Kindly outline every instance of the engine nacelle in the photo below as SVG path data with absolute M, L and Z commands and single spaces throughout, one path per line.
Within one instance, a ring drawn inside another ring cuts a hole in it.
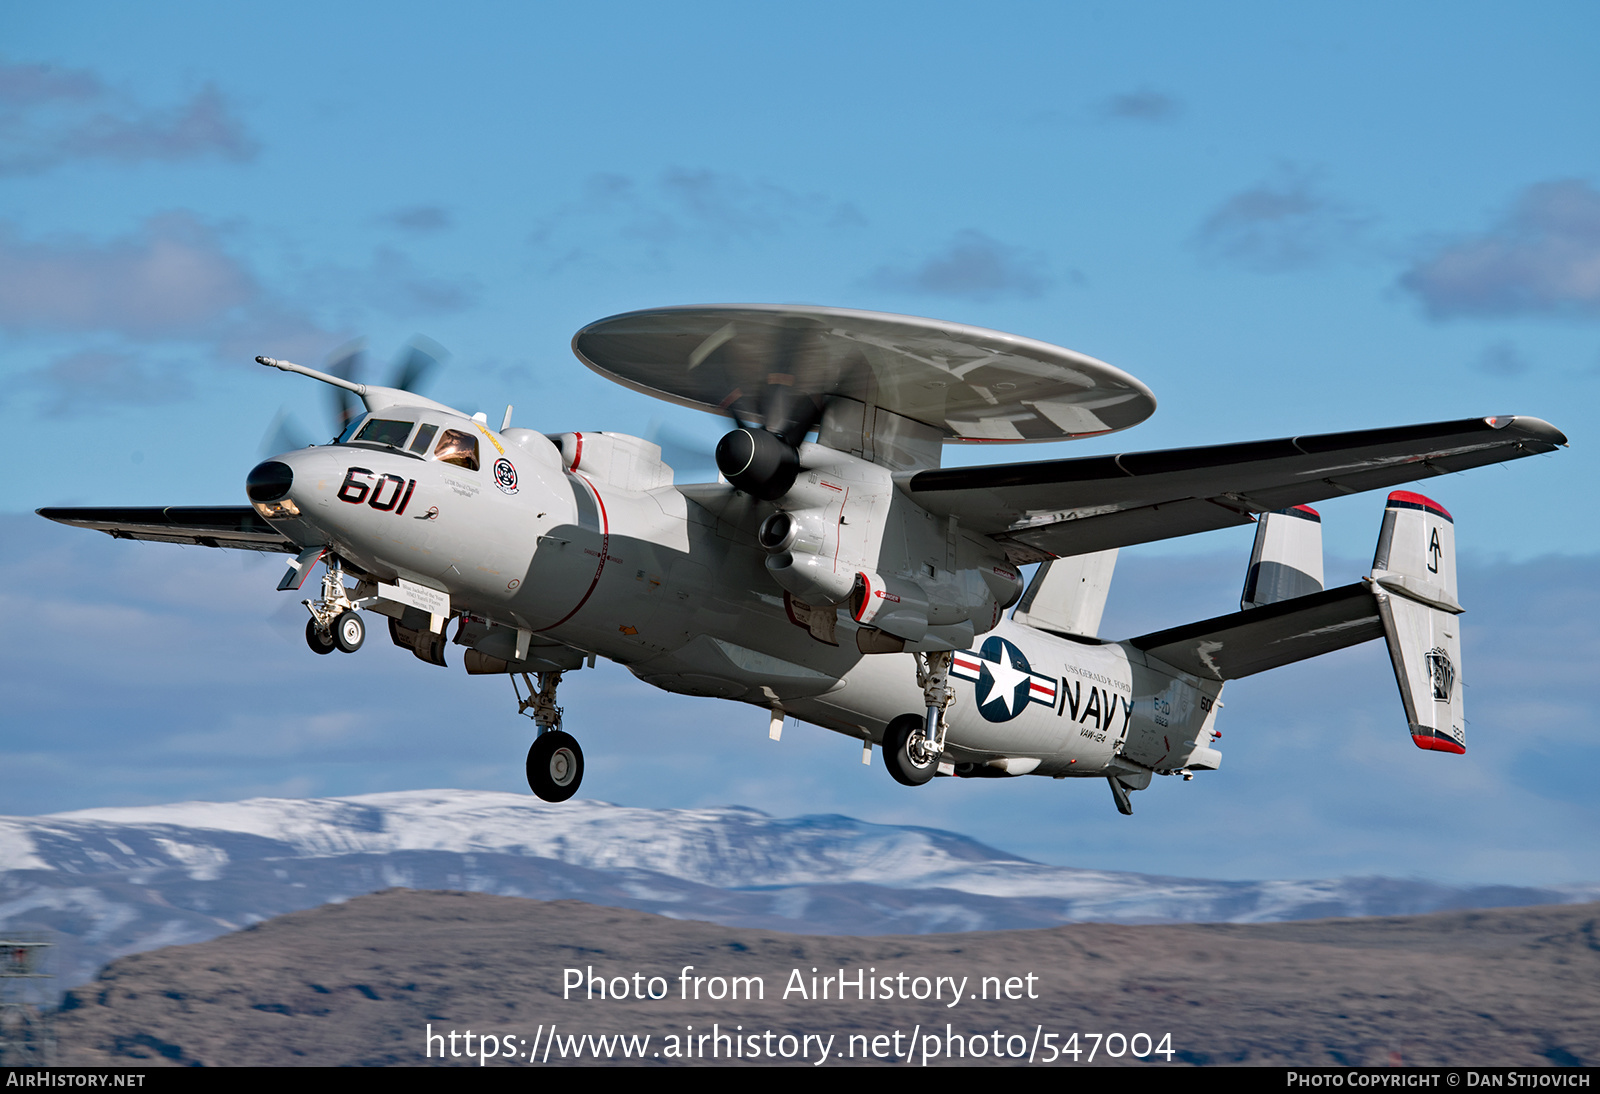
M 970 645 L 976 635 L 996 626 L 1004 609 L 1017 600 L 1021 591 L 1020 575 L 999 566 L 913 576 L 884 574 L 860 571 L 848 605 L 856 622 L 928 649 L 962 649 Z
M 758 545 L 767 553 L 766 567 L 776 582 L 796 599 L 812 606 L 846 605 L 858 624 L 871 632 L 863 652 L 882 652 L 907 643 L 929 650 L 967 648 L 977 634 L 993 629 L 1004 609 L 1019 600 L 1023 590 L 1020 574 L 983 541 L 964 535 L 953 520 L 935 517 L 895 489 L 889 469 L 821 446 L 807 444 L 800 447 L 801 469 L 757 532 Z

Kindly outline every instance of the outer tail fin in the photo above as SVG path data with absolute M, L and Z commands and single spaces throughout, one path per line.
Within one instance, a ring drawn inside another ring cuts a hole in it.
M 1397 491 L 1390 494 L 1370 576 L 1413 739 L 1419 748 L 1456 753 L 1465 752 L 1459 615 L 1463 610 L 1457 599 L 1453 517 L 1434 501 L 1415 493 Z
M 1289 509 L 1262 514 L 1258 521 L 1254 546 L 1240 603 L 1241 610 L 1277 603 L 1324 590 L 1321 515 L 1306 505 Z
M 1119 550 L 1114 549 L 1057 559 L 1043 563 L 1024 593 L 1013 615 L 1015 621 L 1041 630 L 1093 638 L 1097 636 Z

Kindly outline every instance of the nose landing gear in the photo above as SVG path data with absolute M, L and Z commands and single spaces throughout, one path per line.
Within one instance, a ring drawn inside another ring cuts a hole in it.
M 560 729 L 562 710 L 554 701 L 562 673 L 553 671 L 536 673 L 537 687 L 527 673 L 513 674 L 511 678 L 518 700 L 518 711 L 532 718 L 538 727 L 538 733 L 528 753 L 526 773 L 530 788 L 537 797 L 550 802 L 562 802 L 573 796 L 581 784 L 584 766 L 582 750 L 575 738 Z M 517 681 L 519 674 L 528 691 L 525 699 Z
M 329 654 L 336 648 L 343 652 L 353 653 L 363 645 L 365 633 L 364 623 L 344 584 L 344 574 L 338 558 L 330 555 L 327 559 L 320 597 L 303 601 L 311 616 L 306 627 L 306 643 L 316 654 Z

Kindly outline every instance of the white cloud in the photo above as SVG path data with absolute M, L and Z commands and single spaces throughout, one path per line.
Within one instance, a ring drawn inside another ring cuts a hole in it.
M 868 280 L 877 287 L 929 295 L 962 298 L 981 301 L 1005 297 L 1038 297 L 1055 281 L 1049 271 L 1048 258 L 1041 252 L 1002 243 L 975 229 L 967 229 L 956 234 L 945 247 L 921 261 L 902 266 L 884 266 L 875 271 Z
M 1497 342 L 1487 346 L 1476 362 L 1478 370 L 1489 375 L 1507 378 L 1523 375 L 1531 366 L 1515 346 L 1508 342 Z
M 1315 180 L 1307 171 L 1291 167 L 1283 169 L 1278 177 L 1228 197 L 1204 220 L 1195 237 L 1196 246 L 1208 257 L 1269 274 L 1311 267 L 1338 251 L 1365 227 L 1366 219 L 1324 194 Z
M 636 245 L 643 245 L 658 257 L 669 247 L 685 245 L 718 246 L 776 237 L 792 230 L 849 230 L 866 223 L 855 206 L 814 193 L 805 194 L 776 183 L 713 170 L 674 167 L 648 182 L 613 173 L 595 173 L 583 180 L 581 196 L 538 224 L 529 237 L 533 246 L 562 252 L 558 265 L 589 258 L 596 229 Z
M 13 390 L 38 392 L 44 396 L 42 410 L 52 414 L 72 414 L 110 404 L 135 405 L 158 405 L 177 401 L 190 395 L 192 387 L 184 370 L 173 362 L 152 362 L 140 354 L 100 350 L 85 350 L 58 356 L 42 368 L 19 376 L 12 385 Z
M 128 95 L 109 88 L 95 74 L 40 65 L 0 65 L 0 175 L 36 174 L 70 162 L 96 160 L 128 164 L 149 161 L 172 162 L 210 157 L 242 162 L 254 157 L 257 147 L 215 86 L 206 85 L 179 106 L 165 110 L 148 108 Z
M 173 353 L 176 343 L 200 349 L 200 358 L 245 363 L 261 352 L 288 358 L 317 356 L 341 339 L 325 330 L 309 311 L 263 290 L 250 268 L 226 249 L 218 232 L 185 211 L 155 215 L 130 234 L 103 241 L 69 235 L 29 240 L 13 225 L 0 222 L 0 328 L 14 335 L 42 337 L 51 347 L 49 364 L 14 377 L 12 391 L 38 394 L 46 411 L 59 412 L 87 403 L 122 402 L 136 405 L 169 402 L 189 393 L 188 375 L 173 358 L 194 360 L 193 350 Z M 394 261 L 386 270 L 410 272 L 403 262 Z M 424 294 L 432 289 L 424 279 L 417 291 Z M 67 336 L 68 348 L 59 348 L 61 336 Z M 151 357 L 158 344 L 164 357 Z
M 437 205 L 419 205 L 395 210 L 381 218 L 387 223 L 408 232 L 418 234 L 428 234 L 443 231 L 454 227 L 453 218 L 449 210 Z
M 137 233 L 101 244 L 71 236 L 43 242 L 23 240 L 14 226 L 0 224 L 0 325 L 14 331 L 112 331 L 140 339 L 191 334 L 227 313 L 258 298 L 260 290 L 244 266 L 223 251 L 215 233 L 186 212 L 173 212 L 150 218 Z
M 1417 296 L 1433 318 L 1537 314 L 1600 317 L 1600 192 L 1585 181 L 1570 179 L 1536 184 L 1523 191 L 1510 210 L 1486 231 L 1445 242 L 1401 276 L 1400 285 Z
M 1108 119 L 1149 123 L 1170 121 L 1180 112 L 1180 104 L 1174 97 L 1147 88 L 1112 96 L 1100 103 L 1100 113 Z

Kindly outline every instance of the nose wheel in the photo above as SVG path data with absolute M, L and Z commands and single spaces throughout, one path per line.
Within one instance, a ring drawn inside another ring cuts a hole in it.
M 330 654 L 336 647 L 336 641 L 333 634 L 329 631 L 320 627 L 316 619 L 312 618 L 307 621 L 305 633 L 308 646 L 314 652 L 320 655 Z
M 352 653 L 359 649 L 364 641 L 365 626 L 360 615 L 356 610 L 347 610 L 338 617 L 333 628 L 333 638 L 340 651 Z
M 537 736 L 529 751 L 526 766 L 528 783 L 535 795 L 545 801 L 560 802 L 569 799 L 581 785 L 584 765 L 582 751 L 576 739 L 563 731 L 553 730 Z

